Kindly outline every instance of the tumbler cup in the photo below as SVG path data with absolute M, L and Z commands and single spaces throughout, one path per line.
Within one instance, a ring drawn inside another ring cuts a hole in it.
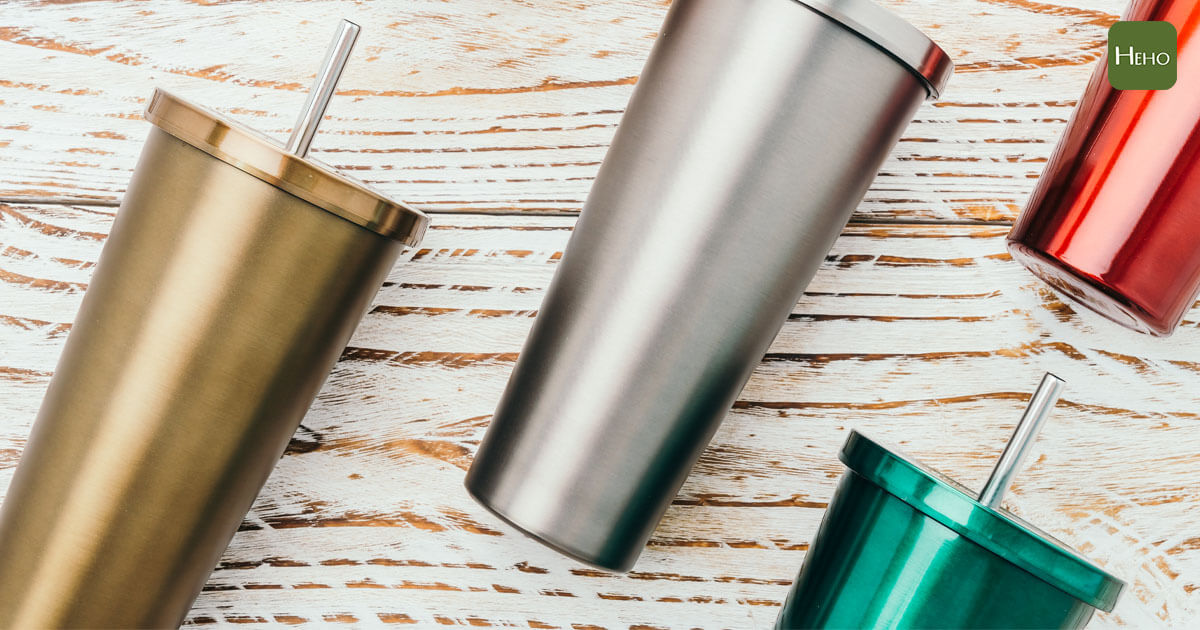
M 777 621 L 777 629 L 888 628 L 973 628 L 1016 629 L 1083 628 L 1096 610 L 1112 611 L 1124 583 L 1086 560 L 1070 548 L 1000 507 L 1004 489 L 1057 395 L 1046 397 L 1046 380 L 1026 415 L 1019 428 L 983 494 L 978 498 L 952 480 L 852 430 L 839 456 L 849 470 L 844 474 Z
M 404 246 L 419 242 L 427 218 L 306 157 L 307 146 L 333 83 L 316 88 L 290 151 L 218 114 L 156 89 L 144 115 L 153 124 L 0 512 L 0 628 L 80 627 L 85 628 L 166 627 L 180 624 Z
M 1166 21 L 1174 25 L 1178 34 L 1177 83 L 1167 90 L 1116 90 L 1109 84 L 1106 57 L 1100 60 L 1059 144 L 1044 170 L 1032 196 L 1007 239 L 1012 256 L 1053 287 L 1080 304 L 1124 326 L 1155 335 L 1168 335 L 1178 326 L 1200 291 L 1200 135 L 1200 45 L 1196 39 L 1200 17 L 1193 0 L 1155 0 L 1133 2 L 1127 21 Z
M 480 503 L 517 528 L 565 554 L 600 568 L 629 569 L 695 462 L 809 282 L 918 106 L 941 90 L 953 67 L 945 53 L 911 25 L 867 0 L 677 0 L 672 5 L 506 389 L 467 476 L 466 488 Z

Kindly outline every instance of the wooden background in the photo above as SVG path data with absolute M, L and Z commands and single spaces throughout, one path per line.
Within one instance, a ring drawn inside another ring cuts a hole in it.
M 1068 305 L 1006 256 L 1002 240 L 1053 147 L 1124 3 L 1120 0 L 884 0 L 942 44 L 960 65 L 941 102 L 923 107 L 658 530 L 634 572 L 622 576 L 588 569 L 520 536 L 471 502 L 460 485 L 668 5 L 663 0 L 409 0 L 405 2 L 7 2 L 0 7 L 0 486 L 7 485 L 149 125 L 139 116 L 154 86 L 163 86 L 284 139 L 338 18 L 355 19 L 365 30 L 313 152 L 319 158 L 437 215 L 426 240 L 396 268 L 189 617 L 189 624 L 392 624 L 551 628 L 770 627 L 842 469 L 834 455 L 851 427 L 902 445 L 915 457 L 978 488 L 1044 370 L 1068 380 L 1066 394 L 1008 503 L 1014 511 L 1068 542 L 1131 583 L 1115 613 L 1097 616 L 1092 628 L 1200 625 L 1200 408 L 1200 310 L 1169 340 L 1135 334 Z

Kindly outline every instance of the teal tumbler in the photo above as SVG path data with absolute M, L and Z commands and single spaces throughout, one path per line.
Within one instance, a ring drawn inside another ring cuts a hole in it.
M 777 623 L 777 628 L 1083 628 L 1095 609 L 1111 611 L 1124 584 L 1055 539 L 1004 510 L 987 505 L 957 483 L 852 431 L 839 456 L 847 467 Z

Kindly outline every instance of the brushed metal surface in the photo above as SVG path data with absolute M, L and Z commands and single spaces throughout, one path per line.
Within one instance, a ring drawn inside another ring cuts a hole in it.
M 314 159 L 293 154 L 274 140 L 213 110 L 156 88 L 144 113 L 145 119 L 161 129 L 216 158 L 350 222 L 413 246 L 419 243 L 428 227 L 429 219 L 424 213 L 388 197 L 361 181 L 345 175 Z
M 614 139 L 502 399 L 466 479 L 468 492 L 506 521 L 560 551 L 592 565 L 621 571 L 630 568 L 691 468 L 805 288 L 926 93 L 925 84 L 903 64 L 842 25 L 793 0 L 677 0 L 672 7 Z
M 954 480 L 852 429 L 838 457 L 847 466 L 777 619 L 776 629 L 864 628 L 915 629 L 951 628 L 1034 629 L 1078 629 L 1084 627 L 1096 609 L 1112 612 L 1126 584 L 1042 530 L 1007 511 L 987 505 Z M 1030 408 L 1034 413 L 1055 394 L 1060 382 L 1047 374 Z
M 0 628 L 178 626 L 243 518 L 404 244 L 339 218 L 203 152 L 155 127 L 151 132 L 72 329 L 0 513 Z
M 938 99 L 952 73 L 954 65 L 946 52 L 915 27 L 896 14 L 880 6 L 873 0 L 795 0 L 838 22 L 886 51 L 918 75 L 925 84 L 931 98 Z
M 1039 578 L 955 532 L 854 472 L 845 472 L 777 619 L 775 630 L 873 628 L 904 630 L 963 629 L 990 630 L 1040 629 L 1078 630 L 1086 626 L 1096 609 Z

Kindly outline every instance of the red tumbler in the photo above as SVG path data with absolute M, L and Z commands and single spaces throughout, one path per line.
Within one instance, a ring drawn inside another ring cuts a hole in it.
M 1172 22 L 1178 33 L 1178 82 L 1168 90 L 1116 90 L 1108 83 L 1107 60 L 1102 58 L 1030 200 L 1008 237 L 1008 248 L 1014 258 L 1052 286 L 1087 307 L 1127 327 L 1156 335 L 1170 335 L 1200 293 L 1200 43 L 1194 42 L 1200 23 L 1200 4 L 1194 0 L 1135 0 L 1125 20 Z

